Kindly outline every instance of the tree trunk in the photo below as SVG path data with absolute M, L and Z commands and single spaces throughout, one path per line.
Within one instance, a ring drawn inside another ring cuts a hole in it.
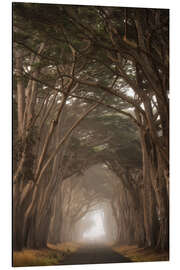
M 61 234 L 62 228 L 62 206 L 61 193 L 60 191 L 56 194 L 55 198 L 54 207 L 54 211 L 53 215 L 51 219 L 50 229 L 49 234 L 48 241 L 53 244 L 57 244 L 61 242 L 62 240 Z
M 13 192 L 14 192 L 13 197 L 13 250 L 22 250 L 25 246 L 25 241 L 26 235 L 25 231 L 26 225 L 25 213 L 30 202 L 33 188 L 33 183 L 28 183 L 25 185 L 19 181 L 18 181 L 15 186 Z M 21 184 L 22 185 L 24 186 L 20 188 Z
M 152 185 L 156 201 L 156 206 L 151 205 L 151 211 L 155 211 L 155 209 L 158 209 L 158 213 L 156 215 L 159 221 L 159 240 L 156 239 L 156 247 L 160 249 L 167 249 L 169 244 L 168 245 L 169 231 L 168 226 L 169 220 L 169 215 L 168 196 L 166 186 L 166 182 L 164 178 L 164 165 L 163 165 L 160 153 L 157 152 L 157 147 L 152 143 L 151 138 L 148 134 L 141 133 L 142 148 L 144 159 L 143 165 L 144 171 L 144 180 L 148 186 Z M 151 232 L 147 229 L 147 224 L 148 220 L 145 220 L 146 228 L 146 237 L 149 245 L 154 245 L 154 234 L 152 230 L 151 233 L 147 233 L 147 232 Z M 148 199 L 149 189 L 147 185 L 147 191 L 145 191 L 145 195 L 144 200 L 145 205 L 148 204 L 146 210 L 149 204 Z M 147 215 L 145 214 L 146 217 L 150 216 L 152 221 L 154 216 L 153 212 L 151 215 Z

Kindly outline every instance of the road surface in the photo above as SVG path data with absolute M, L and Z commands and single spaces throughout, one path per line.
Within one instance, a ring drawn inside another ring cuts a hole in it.
M 81 246 L 76 252 L 71 254 L 65 258 L 65 260 L 60 264 L 66 265 L 85 264 L 97 264 L 102 263 L 100 264 L 107 263 L 118 263 L 131 262 L 130 259 L 128 259 L 119 254 L 112 250 L 110 246 Z

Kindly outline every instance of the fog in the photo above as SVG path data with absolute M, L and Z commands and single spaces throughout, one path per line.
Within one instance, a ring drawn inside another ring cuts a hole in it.
M 111 207 L 109 203 L 103 203 L 98 205 L 97 204 L 96 208 L 88 212 L 75 224 L 74 229 L 74 235 L 73 240 L 77 242 L 96 244 L 102 244 L 111 243 L 115 241 L 116 233 L 117 230 L 115 221 L 113 216 Z
M 113 196 L 113 192 L 118 188 L 118 179 L 108 168 L 103 162 L 102 164 L 93 165 L 81 175 L 71 178 L 62 185 L 61 191 L 56 199 L 57 204 L 56 205 L 55 214 L 60 213 L 60 201 L 61 201 L 62 208 L 61 208 L 63 220 L 60 233 L 56 228 L 51 227 L 51 233 L 49 237 L 49 241 L 52 241 L 52 235 L 58 239 L 59 237 L 65 242 L 72 241 L 93 244 L 111 243 L 116 241 L 118 236 L 118 230 L 117 217 L 115 211 L 116 196 Z M 59 219 L 52 220 L 52 224 L 55 223 L 59 225 L 61 216 L 60 214 Z
M 80 221 L 82 224 L 78 224 L 82 227 L 82 230 L 83 234 L 82 235 L 83 240 L 86 241 L 95 241 L 99 239 L 105 238 L 105 231 L 103 221 L 103 217 L 104 213 L 100 210 L 97 210 L 90 213 L 87 213 L 84 218 Z M 85 220 L 85 222 L 90 221 L 88 222 L 92 223 L 90 227 L 88 228 L 83 232 L 83 221 Z

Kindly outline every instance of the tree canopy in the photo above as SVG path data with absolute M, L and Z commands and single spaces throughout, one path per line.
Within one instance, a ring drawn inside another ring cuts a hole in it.
M 169 11 L 164 9 L 131 8 L 48 4 L 20 3 L 13 3 L 13 114 L 14 118 L 13 134 L 13 148 L 14 214 L 17 221 L 22 220 L 21 225 L 14 223 L 14 249 L 21 249 L 27 247 L 43 247 L 47 241 L 50 224 L 50 215 L 55 217 L 54 210 L 57 206 L 57 202 L 62 203 L 62 195 L 60 191 L 64 182 L 71 177 L 83 174 L 87 170 L 96 164 L 105 164 L 122 181 L 118 188 L 118 192 L 112 204 L 118 223 L 120 215 L 117 207 L 130 201 L 131 210 L 127 210 L 127 216 L 133 227 L 133 218 L 143 223 L 144 232 L 142 241 L 148 246 L 155 246 L 161 249 L 168 249 L 169 173 Z M 136 226 L 136 241 L 140 234 Z M 43 223 L 47 225 L 39 235 Z M 138 203 L 138 199 L 143 202 L 142 208 Z M 143 214 L 138 214 L 138 206 Z M 158 226 L 159 236 L 155 232 Z M 122 195 L 120 200 L 119 195 L 122 191 Z

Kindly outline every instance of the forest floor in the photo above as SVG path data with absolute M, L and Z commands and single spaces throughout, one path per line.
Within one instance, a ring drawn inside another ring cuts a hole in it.
M 169 252 L 159 252 L 153 249 L 149 248 L 140 248 L 135 245 L 129 246 L 112 245 L 112 244 L 101 246 L 86 245 L 75 243 L 67 242 L 56 245 L 48 244 L 46 249 L 34 250 L 26 249 L 20 252 L 13 252 L 13 266 L 17 267 L 20 266 L 46 266 L 50 265 L 79 264 L 104 263 L 123 262 L 141 262 L 164 261 L 169 261 Z
M 69 243 L 63 243 L 56 245 L 48 244 L 47 248 L 45 249 L 38 250 L 28 249 L 24 249 L 23 251 L 13 252 L 13 266 L 15 267 L 28 266 L 40 266 L 57 265 L 61 264 L 62 260 L 63 262 L 67 255 L 68 256 L 72 253 L 76 252 L 80 245 L 76 243 L 72 243 L 68 242 Z
M 114 245 L 112 248 L 114 251 L 128 258 L 133 262 L 143 262 L 162 261 L 169 261 L 169 252 L 164 251 L 162 252 L 155 250 L 151 248 L 140 248 L 135 245 L 130 246 L 126 246 Z

